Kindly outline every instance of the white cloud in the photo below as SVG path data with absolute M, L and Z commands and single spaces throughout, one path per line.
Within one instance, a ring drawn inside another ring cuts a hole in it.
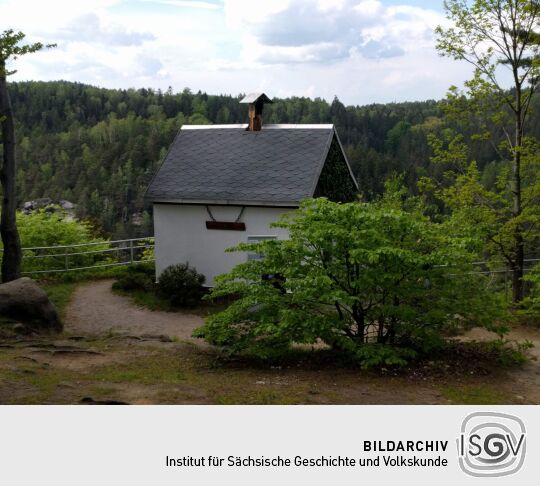
M 249 0 L 224 0 L 226 13 L 234 18 L 245 33 L 244 52 L 245 60 L 277 63 L 304 62 L 309 63 L 342 59 L 353 53 L 363 55 L 369 59 L 401 56 L 426 46 L 432 47 L 431 35 L 435 26 L 443 20 L 442 16 L 436 12 L 407 6 L 387 7 L 379 0 L 302 0 L 278 2 L 257 16 L 253 14 L 253 2 Z
M 205 9 L 215 10 L 221 8 L 219 4 L 202 1 L 190 0 L 142 0 L 148 3 L 153 3 L 167 5 L 184 8 Z
M 443 96 L 449 84 L 458 84 L 469 75 L 469 67 L 437 56 L 434 48 L 433 29 L 444 20 L 439 12 L 407 5 L 389 6 L 382 0 L 137 0 L 93 0 L 89 2 L 69 0 L 0 0 L 0 31 L 9 17 L 9 27 L 26 31 L 29 41 L 57 42 L 59 47 L 49 52 L 26 56 L 17 61 L 18 72 L 14 79 L 68 79 L 112 87 L 150 87 L 166 89 L 170 85 L 178 91 L 187 86 L 213 93 L 233 93 L 262 90 L 273 96 L 303 95 L 320 96 L 330 100 L 335 94 L 348 103 L 367 103 Z
M 86 13 L 70 22 L 68 26 L 60 29 L 55 33 L 55 37 L 60 40 L 95 43 L 111 46 L 121 46 L 140 45 L 146 41 L 151 40 L 155 40 L 155 36 L 148 32 L 137 32 L 128 30 L 123 26 L 116 23 L 104 24 L 96 13 Z

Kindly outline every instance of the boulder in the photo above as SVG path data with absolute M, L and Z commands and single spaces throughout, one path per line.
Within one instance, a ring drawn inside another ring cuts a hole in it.
M 23 203 L 22 208 L 24 213 L 28 214 L 36 210 L 45 208 L 53 203 L 52 199 L 47 197 L 48 198 L 42 198 L 29 201 Z
M 37 332 L 42 331 L 48 331 L 61 332 L 63 327 L 55 307 L 49 300 L 47 294 L 40 288 L 36 282 L 29 278 L 24 277 L 4 284 L 0 284 L 0 316 L 8 317 L 22 323 L 30 329 Z
M 77 205 L 67 200 L 65 200 L 61 199 L 59 202 L 60 207 L 65 210 L 68 211 L 74 211 Z

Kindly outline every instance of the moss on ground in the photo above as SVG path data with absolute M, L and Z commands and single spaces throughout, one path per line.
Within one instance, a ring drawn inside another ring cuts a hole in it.
M 495 385 L 479 385 L 459 384 L 457 385 L 442 385 L 438 387 L 444 397 L 454 404 L 469 405 L 502 405 L 515 403 L 515 399 L 512 395 L 501 390 Z

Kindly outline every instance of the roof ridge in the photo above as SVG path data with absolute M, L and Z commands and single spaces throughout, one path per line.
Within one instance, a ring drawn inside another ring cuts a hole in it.
M 329 130 L 334 128 L 334 124 L 267 124 L 263 126 L 263 130 L 266 129 L 325 129 Z M 248 124 L 225 124 L 223 125 L 184 125 L 180 128 L 183 130 L 198 130 L 221 129 L 246 129 L 248 126 Z

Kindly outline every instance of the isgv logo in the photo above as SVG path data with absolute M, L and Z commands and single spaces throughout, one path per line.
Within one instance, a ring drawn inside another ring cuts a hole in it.
M 522 468 L 525 459 L 526 447 L 526 433 L 523 421 L 517 417 L 507 414 L 492 412 L 477 412 L 466 417 L 462 424 L 460 436 L 457 441 L 460 468 L 467 474 L 476 477 L 500 477 L 514 474 Z

